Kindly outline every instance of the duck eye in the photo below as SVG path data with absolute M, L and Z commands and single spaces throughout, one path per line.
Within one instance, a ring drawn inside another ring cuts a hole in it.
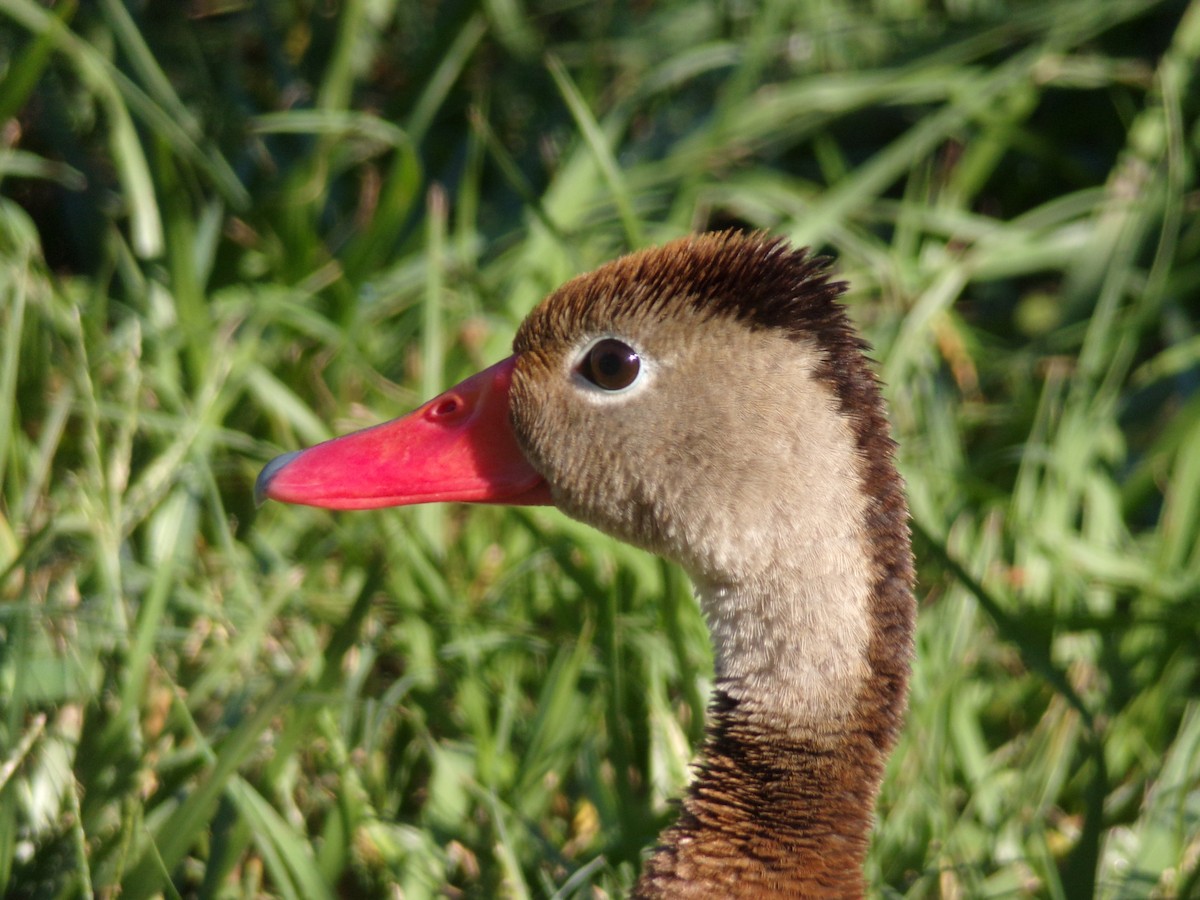
M 628 387 L 637 379 L 641 368 L 641 363 L 637 352 L 621 341 L 609 337 L 599 341 L 588 351 L 581 363 L 580 372 L 587 380 L 606 391 L 619 391 Z

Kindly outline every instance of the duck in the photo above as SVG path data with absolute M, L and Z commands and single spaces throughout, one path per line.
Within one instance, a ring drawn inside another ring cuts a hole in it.
M 714 647 L 714 682 L 701 749 L 676 817 L 647 857 L 632 896 L 639 898 L 851 898 L 865 895 L 864 865 L 884 770 L 905 715 L 915 619 L 914 573 L 907 503 L 879 380 L 841 299 L 847 284 L 831 279 L 829 260 L 768 234 L 727 231 L 690 236 L 624 256 L 563 284 L 533 309 L 516 331 L 512 355 L 462 382 L 404 417 L 273 459 L 256 480 L 256 498 L 337 509 L 362 509 L 435 502 L 553 505 L 569 516 L 681 565 L 693 583 Z

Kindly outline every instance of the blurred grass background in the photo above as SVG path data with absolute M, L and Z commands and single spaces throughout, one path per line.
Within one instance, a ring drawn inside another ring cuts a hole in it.
M 921 614 L 909 725 L 888 772 L 869 868 L 873 895 L 892 897 L 1198 897 L 1200 882 L 1200 2 L 1165 0 L 669 0 L 662 2 L 307 0 L 0 0 L 0 894 L 12 897 L 604 897 L 625 893 L 683 783 L 701 727 L 712 660 L 687 581 L 674 569 L 548 511 L 453 507 L 346 514 L 252 504 L 252 479 L 269 456 L 396 414 L 503 354 L 520 317 L 557 283 L 624 251 L 702 228 L 760 227 L 835 254 L 886 381 L 916 522 Z

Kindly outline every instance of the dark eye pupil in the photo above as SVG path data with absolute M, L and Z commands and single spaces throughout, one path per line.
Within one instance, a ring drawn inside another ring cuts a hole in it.
M 613 339 L 605 339 L 598 342 L 588 353 L 581 368 L 582 373 L 589 381 L 606 390 L 620 390 L 630 385 L 637 377 L 640 370 L 640 361 L 636 352 L 623 342 Z
M 608 353 L 596 360 L 595 364 L 597 373 L 607 378 L 613 378 L 617 376 L 624 362 L 620 355 L 613 353 Z

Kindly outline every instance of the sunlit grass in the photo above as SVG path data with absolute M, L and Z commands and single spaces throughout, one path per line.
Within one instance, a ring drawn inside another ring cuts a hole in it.
M 712 664 L 706 635 L 686 580 L 677 570 L 549 511 L 458 508 L 339 514 L 252 504 L 253 477 L 270 456 L 394 415 L 504 353 L 520 318 L 555 285 L 628 249 L 705 227 L 760 227 L 835 254 L 886 382 L 914 516 L 922 605 L 908 726 L 890 767 L 868 871 L 875 894 L 910 897 L 1191 897 L 1200 889 L 1200 392 L 1200 223 L 1196 177 L 1200 7 L 1196 2 L 890 3 L 768 2 L 757 16 L 737 5 L 672 3 L 641 10 L 488 4 L 468 14 L 389 2 L 300 7 L 200 2 L 168 8 L 3 0 L 0 193 L 0 892 L 17 896 L 361 896 L 616 896 L 627 890 L 683 783 L 701 729 Z

